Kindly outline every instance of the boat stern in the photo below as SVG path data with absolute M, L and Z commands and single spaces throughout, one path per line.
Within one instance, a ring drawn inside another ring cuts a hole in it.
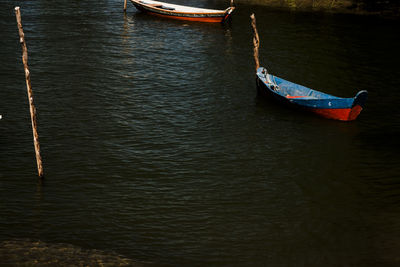
M 363 108 L 367 100 L 368 96 L 368 92 L 365 90 L 361 90 L 363 91 L 359 91 L 354 98 L 353 107 L 358 105 L 362 108 Z
M 225 11 L 225 14 L 221 22 L 225 22 L 226 21 L 230 18 L 231 18 L 231 15 L 232 13 L 235 9 L 235 7 L 231 6 L 232 7 L 228 7 Z
M 368 97 L 368 92 L 365 90 L 361 90 L 363 91 L 359 91 L 354 98 L 353 104 L 350 111 L 348 118 L 349 121 L 355 120 L 361 112 L 366 102 Z

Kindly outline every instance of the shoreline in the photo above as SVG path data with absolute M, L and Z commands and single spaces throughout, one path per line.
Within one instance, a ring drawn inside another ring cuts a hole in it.
M 13 266 L 37 266 L 35 265 L 46 266 L 66 265 L 71 266 L 130 266 L 139 267 L 154 266 L 153 263 L 137 261 L 109 251 L 105 251 L 94 249 L 86 249 L 69 244 L 61 243 L 49 243 L 38 240 L 24 239 L 13 239 L 0 242 L 0 260 L 1 264 Z
M 380 16 L 386 18 L 400 18 L 400 4 L 395 4 L 394 2 L 388 1 L 384 3 L 377 1 L 377 3 L 371 3 L 374 1 L 360 0 L 235 0 L 236 5 L 244 4 L 264 6 L 282 10 L 287 10 L 303 12 L 317 12 L 339 14 L 371 15 L 376 16 Z

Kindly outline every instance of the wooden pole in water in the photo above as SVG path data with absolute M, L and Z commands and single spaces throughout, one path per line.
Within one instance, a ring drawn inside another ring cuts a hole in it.
M 127 0 L 124 0 L 124 12 L 126 12 L 127 8 Z
M 36 113 L 36 109 L 34 105 L 33 98 L 33 93 L 31 85 L 29 68 L 28 67 L 28 53 L 23 31 L 21 19 L 20 8 L 15 6 L 15 11 L 18 29 L 19 31 L 20 41 L 22 49 L 22 59 L 24 67 L 26 82 L 30 111 L 32 127 L 34 143 L 36 158 L 37 162 L 38 174 L 40 178 L 44 178 L 42 163 L 42 159 L 40 153 L 40 145 L 37 130 Z
M 251 18 L 251 22 L 253 33 L 253 37 L 254 55 L 255 64 L 256 72 L 259 67 L 260 67 L 259 56 L 259 50 L 260 42 L 258 32 L 256 26 L 256 19 L 254 13 L 249 17 Z

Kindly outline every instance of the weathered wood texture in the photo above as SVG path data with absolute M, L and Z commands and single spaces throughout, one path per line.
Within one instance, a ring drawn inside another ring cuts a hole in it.
M 40 147 L 39 138 L 37 130 L 36 114 L 36 110 L 33 99 L 33 93 L 31 84 L 30 75 L 28 64 L 28 53 L 23 31 L 21 19 L 20 8 L 15 6 L 15 11 L 20 40 L 20 42 L 22 49 L 22 59 L 24 67 L 26 82 L 30 111 L 32 127 L 35 151 L 37 163 L 38 173 L 39 177 L 42 178 L 44 177 L 42 162 L 40 151 Z
M 256 72 L 259 67 L 260 67 L 259 56 L 259 48 L 260 44 L 258 32 L 256 26 L 256 19 L 254 13 L 250 16 L 251 20 L 251 24 L 253 32 L 253 40 L 254 56 Z

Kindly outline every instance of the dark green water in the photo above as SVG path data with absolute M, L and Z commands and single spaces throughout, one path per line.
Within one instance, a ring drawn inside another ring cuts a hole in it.
M 399 154 L 400 114 L 398 107 L 400 99 L 400 29 L 398 21 L 372 17 L 280 12 L 256 6 L 239 5 L 231 23 L 226 25 L 172 21 L 141 14 L 129 3 L 127 15 L 122 12 L 123 1 L 37 1 L 19 2 L 28 50 L 46 180 L 43 186 L 38 185 L 25 83 L 13 3 L 0 3 L 0 119 L 0 242 L 19 238 L 44 241 L 48 244 L 65 243 L 87 249 L 110 251 L 141 261 L 177 266 L 393 266 L 400 264 L 400 158 Z M 327 120 L 285 108 L 257 96 L 256 90 L 249 15 L 255 11 L 261 40 L 260 61 L 271 72 L 292 81 L 339 96 L 352 96 L 361 88 L 369 91 L 368 103 L 356 122 L 346 123 Z M 226 8 L 221 1 L 177 1 L 173 2 L 215 8 Z

